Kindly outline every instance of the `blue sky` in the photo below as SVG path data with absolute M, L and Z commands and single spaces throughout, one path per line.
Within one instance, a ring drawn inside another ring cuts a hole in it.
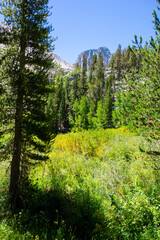
M 143 37 L 144 42 L 148 40 L 154 33 L 152 19 L 153 21 L 152 15 L 153 9 L 157 9 L 158 3 L 154 0 L 133 0 L 135 1 L 127 0 L 50 0 L 50 4 L 53 4 L 52 14 L 50 21 L 55 29 L 53 36 L 58 38 L 55 42 L 55 53 L 62 57 L 65 60 L 71 63 L 75 62 L 79 53 L 85 50 L 105 46 L 109 48 L 112 53 L 116 52 L 119 43 L 124 48 L 131 44 L 135 34 Z
M 55 48 L 54 52 L 67 62 L 72 63 L 76 61 L 78 54 L 85 50 L 105 46 L 109 48 L 112 54 L 116 51 L 118 44 L 122 44 L 122 49 L 131 44 L 135 34 L 139 37 L 142 36 L 144 42 L 150 39 L 150 35 L 154 35 L 153 25 L 152 20 L 153 20 L 152 15 L 153 10 L 157 8 L 158 4 L 155 0 L 80 0 L 50 0 L 50 5 L 52 5 L 52 15 L 49 20 L 55 30 L 52 33 L 53 37 L 59 37 L 55 42 Z M 0 18 L 2 20 L 2 15 Z

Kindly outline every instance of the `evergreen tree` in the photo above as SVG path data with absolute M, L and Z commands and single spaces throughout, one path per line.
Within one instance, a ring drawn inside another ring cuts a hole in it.
M 49 15 L 48 0 L 39 0 L 35 1 L 29 0 L 4 0 L 1 5 L 1 12 L 8 27 L 3 29 L 0 33 L 0 43 L 5 44 L 5 49 L 3 54 L 2 63 L 1 63 L 4 67 L 3 71 L 1 71 L 1 81 L 5 81 L 9 85 L 10 95 L 13 99 L 12 112 L 13 119 L 11 119 L 12 125 L 14 125 L 14 139 L 9 190 L 11 197 L 12 206 L 16 208 L 20 183 L 20 170 L 23 164 L 24 159 L 45 159 L 47 158 L 36 151 L 44 152 L 43 144 L 42 144 L 36 139 L 47 140 L 47 124 L 44 124 L 46 118 L 44 112 L 48 91 L 48 83 L 49 75 L 48 71 L 51 67 L 52 61 L 50 57 L 50 49 L 52 41 L 49 35 L 51 28 L 47 22 L 47 18 Z
M 103 103 L 104 113 L 104 128 L 111 128 L 113 124 L 112 123 L 112 111 L 113 105 L 112 90 L 112 80 L 113 80 L 112 76 L 109 76 L 107 80 L 107 88 Z
M 88 121 L 89 127 L 91 129 L 95 129 L 96 127 L 96 118 L 95 109 L 95 105 L 93 101 L 90 101 L 89 104 Z
M 93 80 L 92 82 L 93 73 L 94 73 L 97 60 L 97 55 L 95 55 L 97 54 L 93 55 L 89 68 L 89 79 L 88 80 L 89 84 L 92 84 Z
M 135 36 L 134 45 L 132 49 L 133 53 L 136 55 L 137 59 L 141 59 L 138 71 L 135 69 L 131 72 L 126 74 L 124 83 L 122 86 L 121 98 L 120 96 L 119 101 L 118 107 L 115 111 L 119 111 L 120 115 L 119 119 L 123 119 L 123 122 L 131 125 L 142 130 L 145 134 L 153 136 L 156 134 L 159 134 L 160 128 L 160 114 L 159 110 L 160 102 L 160 91 L 159 87 L 160 71 L 159 72 L 160 64 L 160 59 L 159 55 L 160 45 L 160 33 L 159 28 L 160 22 L 155 11 L 153 15 L 155 20 L 154 22 L 156 33 L 156 39 L 151 38 L 150 44 L 146 44 L 143 48 L 142 45 L 142 37 L 139 42 Z M 121 109 L 121 112 L 118 110 Z
M 49 95 L 47 103 L 46 112 L 49 119 L 51 133 L 56 133 L 59 131 L 64 131 L 64 130 L 69 128 L 69 109 L 71 101 L 70 98 L 70 81 L 69 77 L 65 76 L 57 75 L 55 78 L 54 83 L 52 83 L 53 87 L 53 91 Z
M 80 95 L 81 97 L 85 95 L 87 91 L 87 56 L 84 54 L 83 53 L 82 60 L 82 66 L 80 79 L 79 83 L 79 87 Z
M 95 83 L 96 93 L 95 91 L 96 97 L 96 102 L 101 101 L 103 97 L 105 82 L 104 69 L 103 56 L 100 51 L 98 57 L 97 62 L 95 68 L 95 76 L 96 80 Z
M 104 113 L 103 102 L 102 101 L 98 101 L 97 105 L 96 118 L 96 122 L 97 128 L 103 128 L 104 124 Z
M 128 53 L 129 51 L 128 67 L 126 70 L 128 72 L 132 70 L 132 69 L 136 69 L 138 72 L 140 68 L 140 62 L 137 58 L 136 54 L 134 53 L 134 49 L 133 45 L 131 49 L 130 45 L 127 49 Z
M 64 125 L 65 113 L 65 97 L 64 84 L 64 80 L 62 76 L 58 75 L 57 76 L 55 80 L 55 92 L 54 96 L 56 105 L 56 109 L 54 111 L 57 113 L 56 126 L 57 131 L 61 129 Z
M 67 75 L 64 79 L 64 86 L 65 102 L 65 109 L 64 124 L 64 130 L 67 129 L 69 129 L 70 125 L 69 124 L 69 113 L 70 109 L 71 97 L 71 92 L 70 87 L 71 89 L 70 77 L 68 76 Z
M 79 68 L 75 68 L 75 70 L 71 75 L 71 80 L 72 78 L 71 84 L 71 88 L 72 86 L 71 91 L 71 104 L 73 104 L 75 100 L 76 99 L 80 99 L 81 95 L 80 97 L 79 81 L 80 83 L 80 73 L 81 75 L 80 70 Z
M 81 69 L 81 67 L 79 63 L 77 62 L 75 65 L 75 69 Z
M 89 109 L 89 105 L 88 100 L 86 96 L 82 96 L 81 101 L 80 99 L 79 110 L 80 122 L 80 126 L 84 129 L 88 129 L 89 125 L 88 118 Z
M 76 99 L 73 105 L 73 114 L 74 115 L 70 116 L 70 122 L 73 127 L 78 127 L 79 129 L 79 127 L 83 129 L 87 129 L 89 128 L 89 124 L 88 115 L 90 110 L 89 108 L 89 104 L 88 100 L 86 96 L 82 96 L 82 97 L 79 102 L 77 99 Z
M 97 62 L 97 54 L 94 54 L 91 61 L 90 65 L 90 69 L 92 70 L 93 73 L 95 71 L 95 67 Z
M 122 65 L 122 69 L 126 71 L 129 71 L 129 66 L 130 68 L 129 64 L 130 54 L 130 50 L 128 47 L 127 49 L 123 49 L 122 52 L 122 60 L 121 61 Z
M 134 43 L 138 44 L 138 48 L 136 48 L 137 52 L 135 50 L 135 46 L 130 47 L 129 45 L 127 49 L 125 49 L 121 50 L 121 48 L 120 44 L 115 54 L 112 54 L 111 57 L 109 64 L 109 66 L 114 73 L 117 78 L 118 82 L 119 81 L 123 80 L 123 72 L 130 72 L 133 70 L 131 69 L 136 69 L 137 73 L 140 70 L 141 66 L 141 61 L 143 56 L 139 54 L 137 54 L 139 51 L 141 47 L 141 43 L 139 46 L 137 39 L 137 37 L 135 37 L 135 39 Z
M 159 19 L 156 11 L 154 10 L 153 14 L 154 22 L 153 20 L 154 24 L 154 28 L 156 31 L 156 33 L 157 37 L 160 33 L 160 19 Z M 160 0 L 157 0 L 158 3 L 160 3 Z M 160 7 L 158 7 L 158 10 L 160 10 Z
M 72 112 L 71 112 L 69 117 L 70 123 L 71 126 L 74 127 L 79 127 L 80 126 L 79 111 L 79 103 L 78 99 L 75 99 L 75 100 L 72 106 Z
M 118 81 L 120 81 L 122 73 L 122 51 L 121 53 L 122 49 L 121 51 L 121 46 L 119 43 L 118 48 L 115 54 L 116 59 L 115 62 L 115 68 Z

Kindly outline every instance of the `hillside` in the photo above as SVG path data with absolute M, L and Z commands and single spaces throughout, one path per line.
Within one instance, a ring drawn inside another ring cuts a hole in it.
M 74 70 L 74 66 L 71 64 L 65 61 L 59 56 L 52 51 L 51 54 L 52 54 L 53 62 L 53 63 L 55 62 L 66 72 L 70 72 Z M 7 25 L 5 24 L 1 21 L 0 22 L 0 31 L 1 33 L 1 29 L 8 29 Z M 2 44 L 0 44 L 0 48 L 2 48 L 5 46 Z M 52 69 L 51 72 L 54 72 L 54 69 Z M 54 64 L 53 65 L 54 67 Z
M 71 64 L 65 61 L 59 56 L 53 52 L 52 51 L 53 61 L 54 62 L 56 62 L 60 67 L 61 68 L 66 72 L 72 72 L 74 69 L 74 65 Z M 54 70 L 55 69 L 51 70 L 54 71 Z

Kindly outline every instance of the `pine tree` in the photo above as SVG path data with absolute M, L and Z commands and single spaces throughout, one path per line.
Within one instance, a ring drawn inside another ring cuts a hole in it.
M 97 54 L 94 54 L 91 61 L 90 68 L 92 71 L 93 73 L 95 71 L 95 67 L 97 62 Z
M 73 104 L 75 100 L 76 99 L 80 99 L 81 95 L 80 97 L 79 81 L 80 83 L 80 70 L 79 68 L 75 68 L 75 70 L 71 75 L 72 82 L 71 83 L 72 88 L 71 91 L 71 103 Z
M 160 58 L 159 54 L 160 50 L 160 29 L 159 31 L 160 22 L 157 15 L 155 10 L 153 15 L 154 19 L 154 27 L 156 31 L 156 39 L 151 38 L 150 44 L 146 43 L 146 45 L 142 48 L 142 38 L 138 41 L 137 37 L 135 37 L 134 46 L 133 44 L 132 50 L 135 56 L 140 60 L 137 67 L 130 72 L 126 74 L 122 87 L 123 91 L 122 90 L 116 104 L 118 108 L 114 111 L 118 112 L 117 117 L 119 114 L 119 121 L 126 123 L 135 127 L 143 131 L 143 135 L 152 136 L 159 135 L 160 131 L 160 114 L 159 110 L 160 102 L 160 90 L 159 86 L 160 72 Z
M 121 46 L 119 43 L 118 48 L 115 54 L 116 59 L 115 62 L 115 68 L 118 81 L 120 81 L 122 73 L 122 53 Z
M 112 75 L 108 77 L 107 82 L 107 88 L 103 103 L 104 115 L 104 128 L 111 128 L 113 126 L 112 121 L 112 112 L 113 106 L 112 91 L 112 82 L 113 78 Z
M 96 116 L 96 122 L 97 128 L 103 128 L 104 124 L 104 110 L 102 101 L 98 101 L 97 105 Z
M 88 129 L 89 128 L 89 124 L 88 115 L 90 110 L 89 108 L 89 104 L 88 100 L 86 96 L 82 96 L 82 97 L 79 102 L 78 99 L 76 99 L 73 105 L 73 110 L 72 108 L 73 113 L 71 117 L 70 115 L 70 122 L 73 127 L 78 127 L 79 129 L 79 127 L 84 129 Z
M 84 129 L 88 129 L 89 125 L 88 118 L 89 109 L 89 105 L 88 100 L 86 96 L 82 96 L 82 97 L 79 104 L 79 110 L 80 122 L 80 126 Z
M 80 95 L 81 97 L 85 95 L 87 91 L 87 73 L 86 75 L 87 71 L 87 56 L 84 54 L 83 53 L 82 60 L 82 66 L 80 79 L 79 83 L 79 87 Z
M 11 113 L 14 118 L 10 120 L 14 126 L 14 140 L 12 156 L 11 170 L 9 191 L 11 195 L 12 206 L 15 208 L 17 204 L 20 182 L 20 171 L 23 164 L 23 160 L 27 158 L 41 160 L 47 158 L 36 151 L 43 152 L 44 150 L 43 145 L 36 139 L 47 140 L 47 124 L 44 123 L 46 119 L 44 112 L 48 91 L 48 83 L 49 75 L 48 71 L 51 67 L 52 61 L 50 57 L 50 49 L 52 41 L 49 35 L 51 28 L 47 22 L 47 18 L 49 15 L 48 0 L 39 0 L 35 1 L 31 0 L 4 0 L 1 5 L 1 12 L 8 27 L 0 32 L 0 42 L 5 45 L 2 61 L 4 68 L 1 75 L 1 82 L 4 79 L 10 90 L 10 95 L 14 101 Z
M 100 51 L 99 53 L 95 69 L 95 73 L 96 83 L 95 81 L 96 89 L 96 102 L 101 101 L 103 97 L 103 95 L 105 83 L 104 69 L 103 56 Z
M 89 68 L 89 79 L 88 80 L 89 84 L 92 84 L 93 80 L 92 82 L 92 78 L 94 73 L 97 60 L 97 55 L 95 55 L 97 54 L 93 55 Z
M 156 31 L 156 32 L 157 37 L 160 33 L 160 19 L 159 19 L 157 14 L 155 10 L 154 10 L 153 14 L 154 22 L 153 20 L 154 24 L 154 27 Z M 160 5 L 160 0 L 158 0 L 157 1 Z M 160 7 L 158 7 L 158 10 L 160 10 Z

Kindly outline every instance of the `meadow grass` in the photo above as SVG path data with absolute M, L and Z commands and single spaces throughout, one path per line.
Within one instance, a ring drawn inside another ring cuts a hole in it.
M 51 143 L 51 150 L 49 154 L 49 160 L 46 162 L 42 162 L 32 167 L 29 174 L 28 184 L 22 189 L 21 194 L 22 201 L 19 211 L 14 216 L 10 211 L 8 214 L 4 212 L 0 226 L 0 239 L 75 239 L 116 240 L 121 239 L 128 240 L 132 239 L 143 240 L 160 239 L 160 194 L 159 181 L 160 179 L 158 167 L 159 161 L 158 156 L 149 155 L 144 151 L 140 151 L 141 147 L 148 149 L 148 145 L 143 138 L 124 128 L 118 129 L 96 130 L 63 134 L 59 134 Z M 2 190 L 1 195 L 1 200 L 6 210 L 4 195 Z M 7 179 L 3 178 L 5 171 L 1 171 L 1 177 L 6 185 Z

